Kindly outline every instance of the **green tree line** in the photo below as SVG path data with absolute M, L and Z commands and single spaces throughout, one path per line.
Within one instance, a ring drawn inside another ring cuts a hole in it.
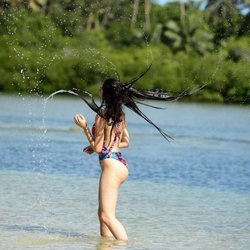
M 242 0 L 228 0 L 186 1 L 177 1 L 162 5 L 150 0 L 34 0 L 0 0 L 0 92 L 16 92 L 34 94 L 47 94 L 59 89 L 79 88 L 97 94 L 101 83 L 106 78 L 115 77 L 125 81 L 138 75 L 152 62 L 153 66 L 150 70 L 137 84 L 137 88 L 159 88 L 171 92 L 179 92 L 187 88 L 194 88 L 204 84 L 208 84 L 203 90 L 192 96 L 191 100 L 199 101 L 240 103 L 245 104 L 250 103 L 250 72 L 249 68 L 250 54 L 249 26 L 250 22 L 249 2 Z

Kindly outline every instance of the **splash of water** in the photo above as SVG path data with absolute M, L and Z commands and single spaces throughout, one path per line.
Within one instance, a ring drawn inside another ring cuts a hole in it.
M 95 48 L 89 48 L 86 50 L 93 54 L 97 54 L 95 55 L 99 56 L 98 60 L 102 59 L 108 63 L 111 67 L 111 70 L 113 70 L 118 80 L 120 81 L 120 77 L 118 72 L 117 69 L 117 68 L 113 62 L 112 62 L 103 55 L 103 53 L 102 53 L 98 50 Z M 99 64 L 98 62 L 97 64 Z
M 153 62 L 153 55 L 151 47 L 149 42 L 149 38 L 144 32 L 144 36 L 147 50 L 147 65 L 150 65 L 150 62 Z
M 43 104 L 42 121 L 43 126 L 42 127 L 44 136 L 47 132 L 46 123 L 45 124 L 46 110 L 48 101 L 54 97 L 56 95 L 62 93 L 68 93 L 76 96 L 80 96 L 78 94 L 73 91 L 69 90 L 60 90 L 56 91 L 49 95 L 48 97 L 44 98 Z
M 62 93 L 68 93 L 76 96 L 80 96 L 78 94 L 73 91 L 69 90 L 59 90 L 57 91 L 56 91 L 51 94 L 46 98 L 45 99 L 45 104 L 47 104 L 48 100 L 52 98 L 56 95 Z

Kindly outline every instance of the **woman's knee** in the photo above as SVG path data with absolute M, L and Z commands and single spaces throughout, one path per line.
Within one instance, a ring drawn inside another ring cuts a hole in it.
M 98 212 L 99 220 L 107 225 L 110 225 L 113 220 L 115 220 L 115 216 L 100 209 L 98 209 Z

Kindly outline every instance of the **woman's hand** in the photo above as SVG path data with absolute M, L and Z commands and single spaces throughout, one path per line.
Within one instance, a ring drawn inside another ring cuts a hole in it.
M 84 152 L 88 154 L 90 154 L 94 153 L 94 150 L 93 149 L 90 145 L 86 147 L 83 149 L 83 153 Z
M 74 121 L 76 124 L 77 125 L 84 129 L 88 128 L 87 127 L 87 122 L 84 116 L 80 114 L 78 114 L 74 116 Z

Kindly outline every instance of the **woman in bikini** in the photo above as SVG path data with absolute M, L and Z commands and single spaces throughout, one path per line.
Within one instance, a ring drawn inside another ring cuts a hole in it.
M 80 97 L 86 102 L 91 109 L 97 113 L 94 125 L 91 132 L 84 116 L 79 114 L 74 117 L 75 123 L 82 128 L 88 140 L 90 145 L 83 150 L 89 154 L 94 152 L 98 153 L 100 166 L 102 171 L 99 183 L 99 203 L 98 214 L 100 222 L 100 234 L 103 236 L 113 236 L 117 239 L 127 241 L 128 237 L 124 227 L 116 217 L 115 213 L 119 190 L 120 185 L 128 178 L 128 165 L 120 151 L 121 148 L 125 148 L 129 146 L 129 135 L 126 124 L 125 114 L 122 109 L 124 105 L 129 108 L 143 118 L 157 129 L 167 141 L 171 137 L 154 124 L 137 106 L 136 102 L 149 106 L 151 106 L 135 100 L 136 99 L 167 100 L 174 100 L 188 94 L 185 92 L 175 96 L 169 95 L 161 90 L 139 90 L 134 88 L 133 84 L 139 79 L 148 71 L 150 67 L 138 77 L 126 83 L 122 83 L 114 79 L 107 79 L 102 86 L 101 91 L 101 106 L 96 105 L 92 97 L 92 102 L 83 97 L 80 93 L 75 90 Z M 152 106 L 154 109 L 159 107 Z
M 92 134 L 88 126 L 86 120 L 82 115 L 77 115 L 74 117 L 76 124 L 83 128 L 84 131 L 90 144 L 84 151 L 90 154 L 93 152 L 99 153 L 99 159 L 102 172 L 99 184 L 99 207 L 98 212 L 100 223 L 100 232 L 102 236 L 113 236 L 117 239 L 124 240 L 128 239 L 127 234 L 122 224 L 117 219 L 115 215 L 116 206 L 120 185 L 128 178 L 128 165 L 120 152 L 120 148 L 126 148 L 129 144 L 129 136 L 126 125 L 125 119 L 125 115 L 122 111 L 121 103 L 119 103 L 119 97 L 117 90 L 119 86 L 117 82 L 110 79 L 105 81 L 102 88 L 102 99 L 105 104 L 105 109 L 103 109 L 103 115 L 105 118 L 97 114 L 95 119 L 95 123 L 92 128 Z

